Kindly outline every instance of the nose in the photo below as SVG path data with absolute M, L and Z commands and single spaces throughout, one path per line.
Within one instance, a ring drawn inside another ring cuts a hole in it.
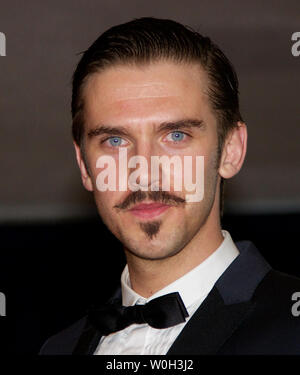
M 128 185 L 131 190 L 134 191 L 140 190 L 145 191 L 155 191 L 159 190 L 160 183 L 159 180 L 159 176 L 151 176 L 151 160 L 152 156 L 157 155 L 157 149 L 152 142 L 143 141 L 138 143 L 135 148 L 135 155 L 131 156 L 128 162 L 129 172 Z

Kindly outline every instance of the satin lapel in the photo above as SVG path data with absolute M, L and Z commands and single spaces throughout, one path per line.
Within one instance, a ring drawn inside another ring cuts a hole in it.
M 72 355 L 92 355 L 95 351 L 100 340 L 102 336 L 102 334 L 87 321 L 85 327 L 72 353 Z
M 226 305 L 216 287 L 214 287 L 208 296 L 186 325 L 177 338 L 166 355 L 203 355 L 216 354 L 223 344 L 230 338 L 233 333 L 246 317 L 252 310 L 254 306 L 253 302 L 249 301 Z
M 252 311 L 255 305 L 254 301 L 252 298 L 257 286 L 271 269 L 270 265 L 263 258 L 253 244 L 247 241 L 237 243 L 240 253 L 217 281 L 214 287 L 202 304 L 188 322 L 169 350 L 167 354 L 216 354 L 223 344 L 231 337 L 234 332 L 243 321 Z
M 86 318 L 86 323 L 84 328 L 72 353 L 72 355 L 93 355 L 97 347 L 102 336 L 102 333 L 97 330 L 94 326 L 90 324 L 88 318 Z M 108 302 L 109 303 L 117 302 L 121 300 L 121 288 L 118 288 Z

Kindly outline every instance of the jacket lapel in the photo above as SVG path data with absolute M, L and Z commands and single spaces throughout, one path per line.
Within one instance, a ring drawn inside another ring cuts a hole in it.
M 232 336 L 234 332 L 253 310 L 255 307 L 255 303 L 252 297 L 258 285 L 271 269 L 270 265 L 266 262 L 252 243 L 248 241 L 244 241 L 236 244 L 240 252 L 240 254 L 220 277 L 212 290 L 204 301 L 188 322 L 175 341 L 167 353 L 168 355 L 181 354 L 216 354 L 223 344 Z
M 89 320 L 87 314 L 85 325 L 83 330 L 72 352 L 72 355 L 93 355 L 100 341 L 102 336 L 103 336 L 101 332 L 91 324 Z M 122 298 L 121 292 L 121 288 L 118 288 L 114 293 L 107 303 L 120 302 Z
M 215 286 L 198 310 L 197 310 L 181 332 L 169 350 L 167 355 L 203 355 L 216 354 L 221 347 L 233 333 L 251 311 L 255 304 L 249 301 L 230 305 L 226 305 L 216 287 Z
M 84 328 L 72 353 L 72 355 L 93 355 L 99 343 L 102 336 L 102 334 L 94 327 L 89 323 L 88 319 L 86 319 L 86 323 Z

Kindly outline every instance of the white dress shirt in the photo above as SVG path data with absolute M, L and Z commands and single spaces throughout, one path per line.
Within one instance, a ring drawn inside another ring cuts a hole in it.
M 207 296 L 221 275 L 239 254 L 239 252 L 234 243 L 228 231 L 222 230 L 224 239 L 220 246 L 207 258 L 203 262 L 186 274 L 154 294 L 147 299 L 137 294 L 131 287 L 127 264 L 121 276 L 122 302 L 124 306 L 132 306 L 136 304 L 144 304 L 157 297 L 174 292 L 179 292 L 182 299 L 188 312 L 189 316 L 186 321 L 170 328 L 162 329 L 157 329 L 153 328 L 147 324 L 133 324 L 120 331 L 102 337 L 94 354 L 97 355 L 162 355 L 166 354 L 177 337 L 188 321 Z

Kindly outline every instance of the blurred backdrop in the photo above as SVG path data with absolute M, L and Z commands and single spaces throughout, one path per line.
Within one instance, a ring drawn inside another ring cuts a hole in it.
M 127 0 L 74 0 L 30 1 L 0 0 L 0 31 L 6 36 L 6 56 L 0 56 L 0 160 L 1 172 L 0 195 L 0 291 L 5 292 L 7 300 L 7 317 L 0 317 L 0 329 L 8 335 L 3 344 L 10 353 L 36 354 L 45 339 L 82 316 L 90 303 L 96 299 L 106 299 L 116 285 L 125 262 L 119 243 L 105 229 L 97 215 L 91 195 L 83 189 L 75 160 L 71 136 L 70 100 L 71 96 L 71 77 L 82 52 L 104 31 L 111 26 L 144 16 L 175 19 L 210 37 L 219 45 L 235 66 L 240 82 L 241 113 L 248 127 L 249 137 L 248 153 L 242 171 L 227 184 L 223 227 L 230 231 L 235 240 L 248 239 L 253 241 L 274 268 L 300 276 L 300 258 L 297 240 L 300 215 L 300 113 L 299 109 L 300 59 L 291 53 L 293 32 L 300 31 L 300 1 L 230 1 L 172 0 L 159 1 Z

